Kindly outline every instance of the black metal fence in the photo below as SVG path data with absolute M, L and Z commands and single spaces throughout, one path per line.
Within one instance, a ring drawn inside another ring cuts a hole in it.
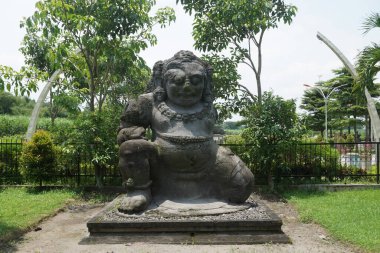
M 21 152 L 22 148 L 23 140 L 19 139 L 0 139 L 0 184 L 12 184 L 17 183 L 17 178 L 21 178 L 21 176 L 19 168 Z
M 118 159 L 117 155 L 111 155 L 107 158 L 103 158 L 103 162 L 99 162 L 95 152 L 96 149 L 95 144 L 74 143 L 76 144 L 64 145 L 65 146 L 56 145 L 54 150 L 55 158 L 53 174 L 45 176 L 50 180 L 44 180 L 40 182 L 33 182 L 42 185 L 66 185 L 87 186 L 96 185 L 95 168 L 98 164 L 101 170 L 104 185 L 121 185 L 121 179 L 119 171 L 117 167 Z M 22 147 L 25 141 L 20 139 L 14 140 L 0 140 L 0 185 L 5 184 L 11 185 L 14 184 L 28 184 L 32 183 L 21 173 L 22 168 L 21 159 Z
M 380 142 L 341 143 L 305 143 L 301 142 L 293 145 L 288 145 L 286 148 L 282 147 L 282 151 L 278 153 L 278 159 L 272 163 L 271 171 L 274 179 L 277 183 L 290 184 L 321 183 L 331 182 L 340 183 L 352 183 L 356 182 L 380 183 L 379 167 Z M 267 171 L 262 171 L 263 164 L 256 161 L 252 161 L 252 149 L 250 144 L 243 145 L 241 144 L 221 144 L 224 146 L 228 146 L 246 162 L 255 175 L 257 184 L 264 184 L 268 182 Z
M 297 183 L 339 182 L 343 183 L 359 181 L 364 182 L 370 182 L 379 184 L 379 160 L 380 142 L 362 142 L 360 143 L 303 143 L 294 145 L 284 157 L 282 164 L 275 169 L 276 174 L 284 181 L 290 183 L 294 182 Z
M 379 184 L 379 166 L 380 142 L 363 142 L 361 143 L 301 143 L 293 145 L 284 151 L 273 165 L 272 171 L 276 181 L 289 184 L 332 182 L 365 181 Z M 96 184 L 95 173 L 95 166 L 99 165 L 98 158 L 95 153 L 96 148 L 92 145 L 78 143 L 74 145 L 57 146 L 55 153 L 56 154 L 54 174 L 49 181 L 39 183 L 43 184 L 72 185 L 83 186 Z M 0 140 L 0 184 L 29 184 L 28 179 L 22 176 L 20 158 L 24 140 Z M 116 152 L 112 152 L 111 156 L 104 158 L 101 167 L 103 180 L 105 185 L 121 185 L 121 177 L 117 167 L 118 159 Z M 255 173 L 258 184 L 266 183 L 265 173 L 259 170 L 260 164 L 248 163 Z M 242 157 L 247 157 L 243 152 L 249 152 L 249 145 L 223 144 L 229 147 Z

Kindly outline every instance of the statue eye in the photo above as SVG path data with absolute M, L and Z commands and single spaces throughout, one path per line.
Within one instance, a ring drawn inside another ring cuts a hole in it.
M 184 82 L 184 78 L 185 80 L 184 76 L 177 76 L 173 78 L 174 83 L 179 84 L 185 83 Z
M 178 69 L 170 69 L 165 73 L 165 77 L 167 81 L 174 84 L 179 85 L 184 82 L 185 77 L 185 73 L 182 70 Z
M 195 85 L 200 84 L 203 80 L 202 76 L 195 75 L 197 76 L 192 76 L 191 79 L 191 83 Z

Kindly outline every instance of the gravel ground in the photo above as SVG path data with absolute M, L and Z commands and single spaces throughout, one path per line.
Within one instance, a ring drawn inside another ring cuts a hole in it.
M 340 253 L 361 252 L 360 250 L 350 245 L 332 239 L 324 229 L 315 224 L 304 224 L 299 221 L 297 211 L 289 204 L 284 202 L 273 196 L 265 196 L 253 195 L 254 199 L 262 201 L 278 215 L 282 218 L 284 224 L 282 228 L 285 233 L 291 238 L 293 244 L 274 244 L 252 245 L 170 245 L 141 243 L 125 244 L 112 244 L 80 245 L 79 242 L 88 235 L 86 224 L 88 220 L 99 212 L 103 208 L 98 206 L 79 206 L 67 208 L 53 217 L 41 223 L 36 230 L 26 234 L 16 242 L 4 249 L 0 248 L 0 252 L 38 252 L 42 253 L 69 252 L 87 252 L 91 253 L 100 252 L 129 252 L 133 253 L 168 252 L 191 252 L 193 253 L 204 252 L 286 252 L 290 253 L 297 252 L 305 252 L 309 253 L 318 252 L 329 252 Z
M 252 195 L 244 204 L 244 209 L 235 212 L 211 215 L 194 216 L 188 215 L 183 216 L 178 214 L 176 215 L 171 215 L 167 213 L 155 212 L 155 209 L 149 209 L 144 213 L 140 215 L 129 215 L 121 213 L 114 208 L 109 208 L 111 209 L 105 211 L 102 217 L 101 221 L 136 222 L 141 222 L 150 221 L 154 222 L 167 221 L 186 221 L 190 220 L 195 221 L 199 221 L 232 220 L 243 220 L 250 219 L 254 220 L 257 219 L 266 220 L 270 219 L 264 207 L 257 204 Z M 217 210 L 223 209 L 221 210 L 229 211 L 227 208 L 219 207 Z M 113 202 L 113 206 L 117 205 L 118 202 Z M 190 204 L 190 208 L 197 208 L 191 205 Z M 204 211 L 210 211 L 209 209 Z

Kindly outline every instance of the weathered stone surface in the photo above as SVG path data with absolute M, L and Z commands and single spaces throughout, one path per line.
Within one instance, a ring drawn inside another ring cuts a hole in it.
M 144 241 L 149 238 L 150 242 L 165 243 L 198 243 L 203 244 L 285 242 L 290 241 L 281 231 L 282 221 L 263 205 L 259 205 L 251 200 L 246 201 L 253 190 L 253 175 L 240 158 L 227 148 L 218 146 L 213 140 L 213 129 L 218 114 L 213 106 L 212 83 L 212 67 L 189 51 L 180 51 L 167 61 L 160 61 L 155 64 L 148 92 L 129 102 L 122 116 L 117 139 L 119 146 L 119 166 L 127 193 L 117 198 L 104 210 L 87 224 L 90 234 L 86 242 L 104 241 L 102 243 Z M 144 136 L 148 127 L 153 134 L 150 141 Z
M 180 51 L 171 58 L 165 61 L 160 61 L 155 64 L 148 92 L 129 102 L 121 118 L 117 141 L 120 146 L 119 165 L 123 179 L 123 183 L 128 192 L 119 206 L 119 211 L 126 213 L 137 213 L 147 209 L 153 197 L 166 200 L 177 201 L 204 199 L 214 199 L 225 202 L 234 203 L 244 203 L 251 193 L 253 186 L 253 175 L 241 160 L 228 149 L 217 145 L 213 140 L 213 130 L 217 115 L 213 106 L 212 83 L 212 67 L 189 51 Z M 148 141 L 144 136 L 147 128 L 151 128 L 153 139 Z
M 227 245 L 250 244 L 281 243 L 290 243 L 290 238 L 281 232 L 265 231 L 255 231 L 253 232 L 218 233 L 207 233 L 209 232 L 201 233 L 149 233 L 143 234 L 139 233 L 121 234 L 97 234 L 83 239 L 80 243 L 84 245 L 93 244 L 116 244 L 137 243 L 158 244 L 162 244 L 201 245 Z
M 169 213 L 162 213 L 154 211 L 156 207 L 151 205 L 147 210 L 139 214 L 126 214 L 120 213 L 117 209 L 120 198 L 114 200 L 96 216 L 90 220 L 87 224 L 90 233 L 90 237 L 84 239 L 82 243 L 115 243 L 138 242 L 163 243 L 176 243 L 181 244 L 185 243 L 208 244 L 243 244 L 266 243 L 270 242 L 277 243 L 290 243 L 289 238 L 281 232 L 282 220 L 264 205 L 259 203 L 253 202 L 250 198 L 244 205 L 245 208 L 228 213 L 210 215 L 209 211 L 224 205 L 220 202 L 211 202 L 209 207 L 206 203 L 198 204 L 200 203 L 179 204 L 179 209 L 184 210 L 189 210 L 193 207 L 199 208 L 196 216 L 182 213 L 173 216 Z M 224 208 L 228 208 L 232 207 L 225 203 Z

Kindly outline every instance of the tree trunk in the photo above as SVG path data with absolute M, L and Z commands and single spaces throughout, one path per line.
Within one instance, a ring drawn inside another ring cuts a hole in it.
M 94 79 L 91 75 L 90 86 L 90 103 L 89 108 L 90 106 L 90 111 L 93 112 L 95 111 L 95 88 Z
M 260 105 L 262 102 L 262 96 L 261 83 L 261 79 L 259 74 L 257 74 L 256 77 L 257 86 L 258 102 Z
M 271 171 L 269 171 L 268 174 L 267 180 L 268 186 L 270 191 L 273 192 L 274 190 L 274 183 L 273 176 Z
M 96 186 L 100 189 L 104 187 L 103 176 L 104 173 L 103 166 L 99 165 L 101 164 L 95 163 L 94 164 L 95 170 Z
M 368 126 L 367 124 L 368 132 L 368 141 L 372 141 L 372 130 L 371 125 L 372 123 L 370 117 L 368 119 Z

